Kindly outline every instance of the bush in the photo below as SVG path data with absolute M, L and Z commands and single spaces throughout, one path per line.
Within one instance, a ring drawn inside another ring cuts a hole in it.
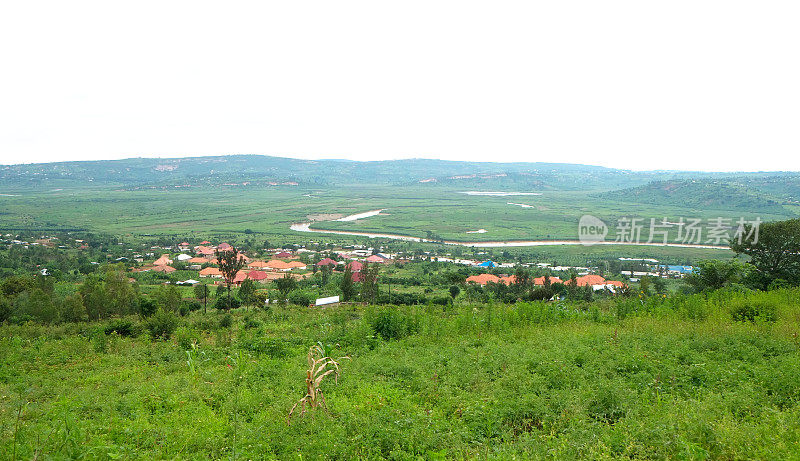
M 114 319 L 108 323 L 104 329 L 105 334 L 108 335 L 114 333 L 124 337 L 135 337 L 139 335 L 140 331 L 139 326 L 129 319 Z
M 307 294 L 301 291 L 295 291 L 289 294 L 288 299 L 291 304 L 302 306 L 307 306 L 311 304 L 314 300 Z
M 395 307 L 388 307 L 368 312 L 366 319 L 375 334 L 386 340 L 397 339 L 419 331 L 419 321 L 415 315 L 401 311 Z
M 233 323 L 233 319 L 232 315 L 228 314 L 225 314 L 220 320 L 219 324 L 221 328 L 229 328 L 231 327 Z
M 748 321 L 753 322 L 757 320 L 772 322 L 776 321 L 777 317 L 777 310 L 775 304 L 761 300 L 750 300 L 739 301 L 734 303 L 731 309 L 732 318 L 736 321 Z
M 214 308 L 221 310 L 228 310 L 229 305 L 227 296 L 221 296 L 216 299 L 214 304 Z M 230 305 L 231 309 L 236 309 L 241 307 L 241 301 L 235 297 L 231 297 L 230 301 Z
M 198 342 L 199 336 L 195 330 L 189 327 L 181 326 L 175 330 L 175 337 L 178 344 L 181 349 L 186 350 L 191 350 L 192 344 Z
M 162 309 L 160 309 L 148 320 L 147 327 L 151 335 L 155 339 L 161 338 L 164 339 L 169 339 L 178 326 L 178 318 L 173 314 Z
M 157 307 L 155 301 L 149 298 L 144 298 L 144 297 L 140 299 L 139 306 L 139 313 L 142 317 L 147 318 L 151 316 L 156 313 Z

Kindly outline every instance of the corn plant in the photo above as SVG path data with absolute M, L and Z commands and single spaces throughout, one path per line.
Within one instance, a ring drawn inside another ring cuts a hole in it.
M 308 366 L 306 380 L 306 386 L 307 392 L 305 396 L 295 403 L 289 412 L 287 419 L 288 425 L 295 410 L 299 405 L 301 408 L 300 416 L 302 416 L 307 412 L 307 407 L 313 410 L 320 407 L 327 411 L 327 405 L 321 387 L 323 380 L 328 376 L 332 374 L 336 383 L 340 374 L 340 368 L 339 361 L 350 358 L 345 356 L 335 360 L 330 357 L 330 347 L 320 343 L 310 347 L 307 356 Z

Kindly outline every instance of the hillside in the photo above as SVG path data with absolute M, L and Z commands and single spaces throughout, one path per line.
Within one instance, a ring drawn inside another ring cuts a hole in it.
M 645 185 L 608 192 L 598 195 L 601 199 L 643 204 L 680 206 L 688 209 L 705 210 L 734 210 L 778 214 L 788 213 L 783 207 L 785 201 L 774 198 L 758 188 L 744 186 L 742 178 L 724 178 L 726 179 L 676 180 L 654 181 Z M 770 178 L 769 183 L 774 184 L 782 180 L 779 178 Z M 752 180 L 763 183 L 768 180 L 764 178 L 756 178 Z

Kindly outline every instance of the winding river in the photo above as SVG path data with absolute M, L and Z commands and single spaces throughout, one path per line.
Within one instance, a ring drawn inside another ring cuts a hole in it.
M 446 240 L 440 242 L 417 237 L 398 234 L 378 233 L 316 229 L 311 228 L 312 222 L 291 224 L 290 229 L 299 232 L 305 232 L 357 236 L 372 238 L 383 238 L 417 242 L 428 242 L 479 248 L 516 247 L 550 246 L 569 245 L 585 245 L 580 240 L 539 240 L 479 241 L 467 242 Z M 590 245 L 618 245 L 664 247 L 730 250 L 728 246 L 705 245 L 701 244 L 661 243 L 600 241 Z

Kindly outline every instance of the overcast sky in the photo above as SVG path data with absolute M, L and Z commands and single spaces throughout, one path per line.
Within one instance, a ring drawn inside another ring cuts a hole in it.
M 0 164 L 152 156 L 167 157 L 248 153 L 310 158 L 389 159 L 416 157 L 494 161 L 555 161 L 637 169 L 729 170 L 800 170 L 800 1 L 519 1 L 338 1 L 224 2 L 180 1 L 90 2 L 60 0 L 51 2 L 9 1 L 0 5 Z

